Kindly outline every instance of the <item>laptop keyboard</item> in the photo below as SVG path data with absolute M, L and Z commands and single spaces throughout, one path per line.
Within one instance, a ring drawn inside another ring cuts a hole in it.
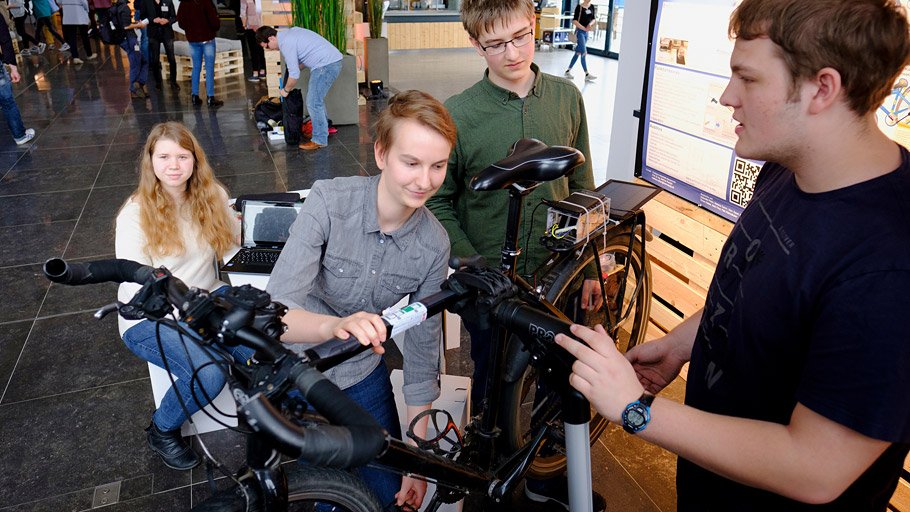
M 237 257 L 236 262 L 244 264 L 274 264 L 277 260 L 280 254 L 280 251 L 276 251 L 268 250 L 270 251 L 254 250 L 243 250 Z

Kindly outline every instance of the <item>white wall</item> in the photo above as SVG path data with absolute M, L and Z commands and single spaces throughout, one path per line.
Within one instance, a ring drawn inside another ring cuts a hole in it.
M 646 63 L 647 42 L 651 2 L 647 0 L 634 0 L 626 3 L 622 31 L 622 45 L 620 53 L 617 83 L 613 109 L 612 128 L 607 165 L 607 178 L 614 179 L 628 180 L 633 179 L 639 120 L 633 116 L 633 112 L 641 107 L 643 81 Z

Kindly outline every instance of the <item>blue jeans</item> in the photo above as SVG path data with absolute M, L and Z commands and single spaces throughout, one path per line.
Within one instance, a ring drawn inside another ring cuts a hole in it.
M 202 62 L 204 57 L 205 61 L 206 79 L 206 93 L 208 97 L 214 97 L 214 82 L 215 44 L 215 39 L 205 42 L 190 42 L 189 44 L 191 51 L 192 65 L 193 65 L 191 77 L 192 83 L 192 94 L 198 96 Z
M 210 402 L 206 397 L 213 399 L 220 393 L 226 382 L 223 370 L 212 364 L 206 366 L 197 372 L 192 391 L 189 385 L 196 369 L 213 359 L 224 360 L 221 356 L 212 351 L 201 348 L 184 336 L 182 342 L 178 333 L 169 327 L 160 325 L 161 342 L 170 371 L 178 380 L 166 393 L 152 419 L 161 431 L 172 431 L 181 427 L 188 417 L 181 406 L 178 396 L 182 398 L 190 415 L 195 413 Z M 156 324 L 148 320 L 144 320 L 126 331 L 123 336 L 126 346 L 140 358 L 165 369 L 161 351 L 156 340 Z M 235 360 L 244 361 L 251 357 L 255 351 L 246 347 L 225 347 Z
M 334 63 L 311 70 L 306 99 L 307 110 L 312 122 L 312 141 L 322 145 L 328 145 L 328 121 L 325 109 L 324 99 L 332 85 L 340 73 L 342 65 L 342 60 Z
M 25 134 L 25 127 L 21 118 L 21 115 L 15 100 L 12 87 L 12 82 L 6 66 L 0 66 L 3 70 L 0 73 L 0 108 L 12 135 L 16 139 L 21 139 Z
M 386 366 L 383 361 L 366 377 L 358 383 L 344 390 L 345 394 L 357 403 L 373 416 L 383 428 L 387 430 L 392 437 L 401 439 L 401 427 L 391 384 Z M 400 490 L 402 480 L 400 475 L 387 470 L 364 466 L 354 470 L 379 499 L 381 504 L 385 506 L 393 501 L 396 493 Z
M 575 48 L 575 53 L 571 61 L 568 69 L 571 69 L 580 56 L 581 58 L 581 64 L 583 69 L 587 74 L 586 55 L 586 45 L 589 32 L 576 28 L 575 32 L 577 41 Z
M 119 46 L 127 53 L 130 70 L 129 68 L 130 91 L 135 92 L 134 84 L 138 82 L 141 86 L 147 82 L 148 72 L 148 61 L 143 55 L 140 49 L 136 49 L 139 40 L 133 35 L 129 35 Z

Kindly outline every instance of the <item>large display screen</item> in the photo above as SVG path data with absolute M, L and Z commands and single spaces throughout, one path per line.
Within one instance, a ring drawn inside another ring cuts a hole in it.
M 736 140 L 732 111 L 720 104 L 720 97 L 730 77 L 729 59 L 734 45 L 727 35 L 729 16 L 740 0 L 653 0 L 657 3 L 653 20 L 653 34 L 649 53 L 640 145 L 642 178 L 726 218 L 735 222 L 751 198 L 755 180 L 763 162 L 740 158 L 733 150 Z M 910 68 L 897 79 L 892 92 L 877 112 L 879 126 L 892 139 L 910 148 Z M 910 0 L 901 0 L 901 4 L 908 8 Z

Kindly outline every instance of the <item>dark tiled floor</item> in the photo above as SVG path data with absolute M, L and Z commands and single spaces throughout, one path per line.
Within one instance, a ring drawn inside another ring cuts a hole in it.
M 226 104 L 218 110 L 189 107 L 189 83 L 177 95 L 166 89 L 146 100 L 130 101 L 125 66 L 119 51 L 104 46 L 101 59 L 78 66 L 63 64 L 55 51 L 24 59 L 20 71 L 25 79 L 14 87 L 25 123 L 38 131 L 34 142 L 17 148 L 6 129 L 0 131 L 0 262 L 0 350 L 0 511 L 78 511 L 90 509 L 95 486 L 120 481 L 120 501 L 107 511 L 186 510 L 209 495 L 203 471 L 179 472 L 166 469 L 145 445 L 143 431 L 153 407 L 147 367 L 126 350 L 118 338 L 114 317 L 95 322 L 89 312 L 115 299 L 115 284 L 76 288 L 50 284 L 41 276 L 41 263 L 48 258 L 89 259 L 113 256 L 113 217 L 137 183 L 136 161 L 148 130 L 158 121 L 180 120 L 192 129 L 204 147 L 216 173 L 234 194 L 309 188 L 316 179 L 376 173 L 369 129 L 380 104 L 362 106 L 360 126 L 341 126 L 327 148 L 311 154 L 269 143 L 260 136 L 249 113 L 252 103 L 265 93 L 264 85 L 247 83 L 241 78 L 219 80 L 215 92 Z M 674 510 L 673 457 L 611 428 L 593 448 L 595 487 L 609 499 L 610 510 L 649 511 Z M 223 431 L 202 436 L 215 455 L 234 470 L 243 460 L 243 436 Z M 414 54 L 392 55 L 393 85 L 411 85 L 418 76 L 430 76 L 427 52 L 414 66 Z M 443 66 L 468 61 L 459 79 L 468 85 L 479 77 L 472 51 L 439 54 Z M 447 352 L 451 372 L 468 376 L 466 339 L 461 350 Z M 560 72 L 569 53 L 554 52 L 537 58 L 543 70 Z M 585 89 L 586 101 L 603 101 L 615 81 L 605 80 L 604 90 Z M 511 506 L 516 509 L 541 510 L 516 495 Z M 453 84 L 448 79 L 435 94 L 444 100 Z M 592 141 L 604 134 L 592 132 Z

